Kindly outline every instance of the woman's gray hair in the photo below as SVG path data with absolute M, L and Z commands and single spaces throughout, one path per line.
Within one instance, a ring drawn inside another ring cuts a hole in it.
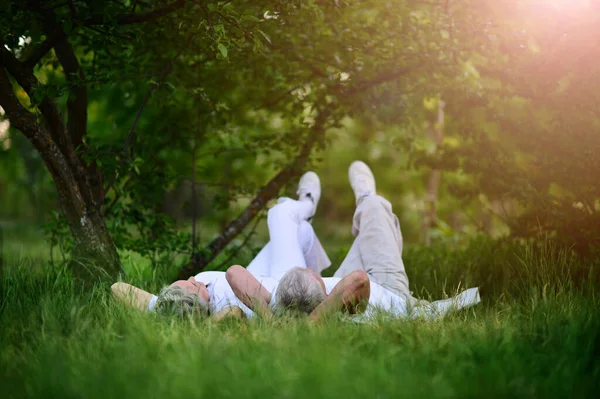
M 276 292 L 275 301 L 275 306 L 278 311 L 288 311 L 309 314 L 325 299 L 326 295 L 321 284 L 315 276 L 306 268 L 297 267 L 289 270 L 280 281 Z
M 190 293 L 182 288 L 177 286 L 168 286 L 161 289 L 155 307 L 155 312 L 163 314 L 180 316 L 197 313 L 203 315 L 207 315 L 209 312 L 208 304 L 201 298 L 198 295 Z

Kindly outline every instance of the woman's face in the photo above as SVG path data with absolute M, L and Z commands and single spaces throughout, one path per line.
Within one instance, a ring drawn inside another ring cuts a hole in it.
M 180 287 L 189 293 L 197 295 L 207 303 L 209 303 L 209 293 L 205 284 L 196 281 L 194 277 L 191 277 L 187 280 L 179 280 L 171 284 L 171 286 L 176 286 Z

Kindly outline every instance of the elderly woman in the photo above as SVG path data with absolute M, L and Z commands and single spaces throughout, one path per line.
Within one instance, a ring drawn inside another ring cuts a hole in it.
M 132 307 L 145 311 L 176 315 L 195 314 L 202 316 L 211 315 L 212 319 L 220 320 L 225 317 L 241 317 L 252 312 L 242 303 L 237 299 L 226 280 L 224 272 L 203 272 L 186 280 L 179 280 L 162 289 L 158 296 L 150 293 L 126 283 L 118 282 L 112 285 L 111 292 L 115 299 Z

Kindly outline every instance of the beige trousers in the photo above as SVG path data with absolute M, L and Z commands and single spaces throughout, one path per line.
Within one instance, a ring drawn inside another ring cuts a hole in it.
M 354 242 L 342 264 L 333 277 L 343 277 L 355 270 L 364 270 L 372 281 L 392 292 L 405 297 L 409 303 L 412 303 L 412 296 L 409 290 L 409 284 L 402 258 L 402 252 L 403 244 L 399 221 L 393 212 L 390 202 L 380 196 L 374 195 L 369 195 L 359 199 L 353 219 L 352 233 L 355 238 Z

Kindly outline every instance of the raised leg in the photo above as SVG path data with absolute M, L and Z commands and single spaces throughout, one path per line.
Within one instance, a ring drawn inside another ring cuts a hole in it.
M 309 267 L 318 272 L 328 267 L 331 263 L 311 226 L 306 220 L 311 216 L 314 209 L 312 202 L 305 200 L 299 201 L 288 199 L 270 209 L 268 213 L 268 222 L 270 241 L 247 267 L 248 271 L 256 276 L 268 276 L 278 279 L 290 269 L 294 267 Z
M 397 217 L 393 214 L 391 204 L 385 198 L 375 195 L 366 195 L 359 200 L 353 220 L 353 234 L 356 238 L 346 258 L 336 273 L 335 277 L 342 277 L 357 269 L 365 270 L 372 280 L 390 291 L 410 298 L 409 284 L 402 258 L 402 237 Z
M 308 268 L 313 269 L 316 273 L 320 274 L 321 271 L 327 268 L 332 264 L 318 238 L 315 233 L 311 224 L 306 221 L 302 221 L 299 225 L 299 234 L 298 238 L 301 246 L 306 264 Z

